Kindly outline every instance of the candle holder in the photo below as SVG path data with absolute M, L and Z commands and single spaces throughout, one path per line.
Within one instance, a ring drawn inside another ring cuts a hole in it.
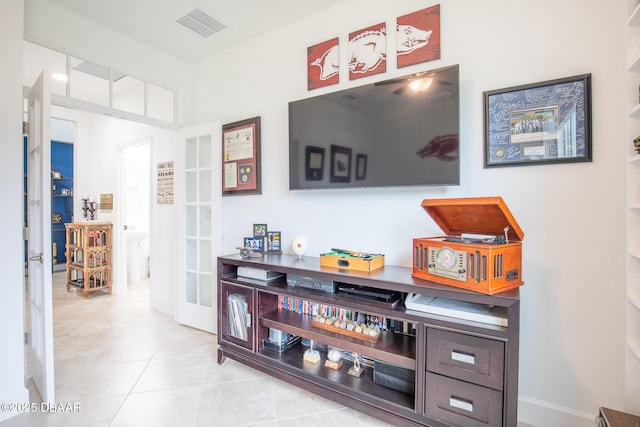
M 91 201 L 90 200 L 88 209 L 90 216 L 90 220 L 95 220 L 96 218 L 96 210 L 97 210 L 95 201 Z
M 82 198 L 82 207 L 81 207 L 83 214 L 83 219 L 86 220 L 95 220 L 96 218 L 96 212 L 97 208 L 95 200 L 91 202 L 89 198 Z
M 89 207 L 88 202 L 89 204 L 89 199 L 87 198 L 82 198 L 82 207 L 81 207 L 83 214 L 83 218 L 84 220 L 88 220 L 88 215 Z

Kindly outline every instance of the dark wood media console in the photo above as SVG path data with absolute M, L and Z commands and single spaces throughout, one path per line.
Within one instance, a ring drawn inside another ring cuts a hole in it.
M 370 273 L 342 270 L 320 266 L 319 258 L 266 254 L 260 258 L 243 259 L 238 255 L 218 257 L 218 364 L 228 357 L 304 389 L 398 426 L 496 426 L 511 427 L 517 424 L 519 322 L 519 290 L 515 289 L 496 295 L 486 295 L 412 278 L 410 268 L 388 266 Z M 299 286 L 286 286 L 285 275 L 300 275 L 317 280 L 327 280 L 375 289 L 392 290 L 404 295 L 411 293 L 483 306 L 493 306 L 506 309 L 507 326 L 463 319 L 455 315 L 441 315 L 406 309 L 403 303 L 390 308 L 367 299 L 341 298 L 333 293 Z M 339 316 L 364 318 L 366 323 L 376 323 L 381 329 L 379 341 L 373 342 L 312 326 L 313 315 L 325 310 Z M 237 276 L 237 269 L 242 266 L 284 273 L 284 277 L 267 285 Z M 285 350 L 264 345 L 270 337 L 270 329 L 303 338 Z M 340 349 L 344 357 L 342 366 L 337 369 L 326 367 L 327 347 Z M 322 360 L 314 365 L 303 359 L 307 340 L 313 340 Z M 364 372 L 360 377 L 347 374 L 354 362 L 347 356 L 355 354 L 362 356 Z

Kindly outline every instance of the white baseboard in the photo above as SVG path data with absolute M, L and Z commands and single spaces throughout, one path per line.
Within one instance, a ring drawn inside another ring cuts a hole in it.
M 518 405 L 518 421 L 525 423 L 534 427 L 554 427 L 561 426 L 584 427 L 594 427 L 597 415 L 583 412 L 544 401 L 520 395 Z
M 174 318 L 174 306 L 173 302 L 164 300 L 151 298 L 150 300 L 150 304 L 151 308 L 155 309 L 162 312 L 170 315 Z
M 14 394 L 10 395 L 3 396 L 0 398 L 0 402 L 4 403 L 17 404 L 29 404 L 29 392 L 27 388 L 22 388 Z M 7 420 L 13 417 L 22 413 L 18 411 L 8 411 L 2 410 L 0 413 L 0 422 Z

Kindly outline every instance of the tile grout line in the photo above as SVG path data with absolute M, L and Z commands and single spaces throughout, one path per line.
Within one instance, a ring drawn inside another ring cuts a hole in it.
M 118 408 L 115 412 L 108 425 L 111 426 L 125 404 L 129 398 L 144 373 L 153 359 L 159 348 L 161 344 L 158 344 L 155 350 L 151 356 L 148 360 L 144 368 L 140 373 L 138 377 L 127 394 L 126 394 L 124 399 Z

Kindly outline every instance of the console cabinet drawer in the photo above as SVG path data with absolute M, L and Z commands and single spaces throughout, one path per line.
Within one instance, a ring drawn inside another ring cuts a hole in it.
M 498 390 L 503 390 L 504 350 L 504 342 L 431 328 L 427 328 L 427 370 L 429 371 Z
M 502 425 L 502 406 L 503 394 L 498 391 L 435 374 L 427 372 L 426 376 L 425 411 L 426 416 L 446 422 L 456 426 L 467 427 L 493 427 Z

